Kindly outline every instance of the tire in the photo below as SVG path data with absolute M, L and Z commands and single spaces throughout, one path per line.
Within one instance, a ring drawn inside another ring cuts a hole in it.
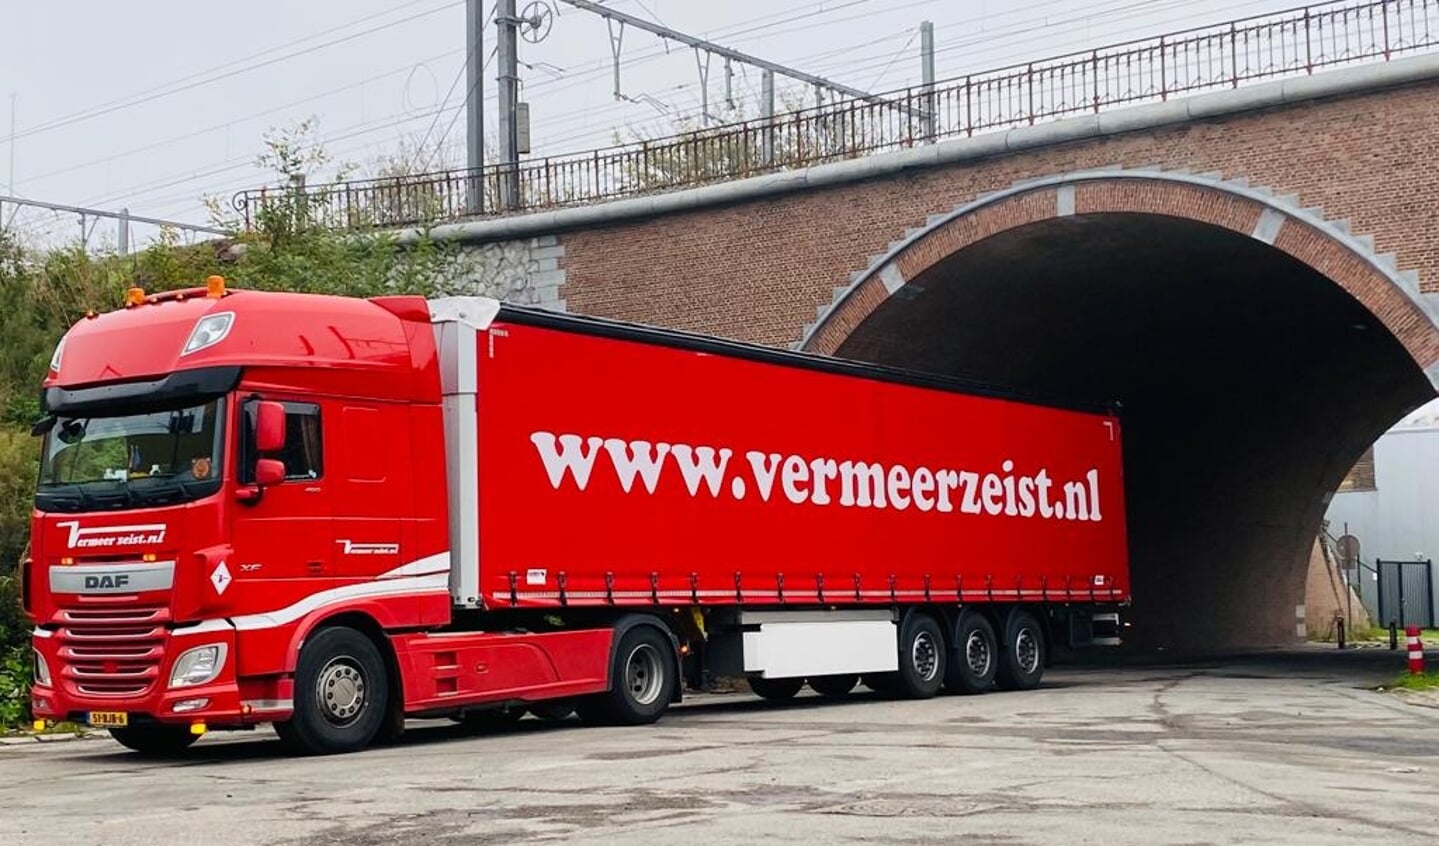
M 662 716 L 673 699 L 678 685 L 677 665 L 673 643 L 667 634 L 654 626 L 641 624 L 629 629 L 621 638 L 613 654 L 610 675 L 611 687 L 609 691 L 579 700 L 575 709 L 583 721 L 591 724 L 632 726 L 654 723 Z
M 332 627 L 316 632 L 302 648 L 295 678 L 295 712 L 288 726 L 280 731 L 282 738 L 289 736 L 300 751 L 312 754 L 327 754 L 357 751 L 370 745 L 380 733 L 388 714 L 389 686 L 383 658 L 374 643 L 362 633 L 347 627 Z
M 118 727 L 110 729 L 110 735 L 123 746 L 145 757 L 152 758 L 164 758 L 178 755 L 189 748 L 199 737 L 191 733 L 188 725 L 157 724 L 153 725 Z
M 961 616 L 955 627 L 954 645 L 945 678 L 945 688 L 952 692 L 964 694 L 979 694 L 988 691 L 993 685 L 999 662 L 999 652 L 993 628 L 982 614 L 966 610 Z
M 780 678 L 765 678 L 757 676 L 749 676 L 748 681 L 751 690 L 758 696 L 769 701 L 787 701 L 796 696 L 805 683 L 804 677 Z
M 910 613 L 902 624 L 899 642 L 899 670 L 897 676 L 897 692 L 905 698 L 914 699 L 930 698 L 938 694 L 943 686 L 947 653 L 943 631 L 933 617 L 922 613 Z
M 1016 610 L 1010 616 L 1006 626 L 1006 634 L 997 669 L 996 684 L 1001 690 L 1028 690 L 1037 687 L 1044 673 L 1046 656 L 1044 631 L 1035 616 L 1028 611 Z
M 859 681 L 859 676 L 851 674 L 852 675 L 836 675 L 812 677 L 808 681 L 811 688 L 817 693 L 826 698 L 841 698 L 846 696 L 855 688 Z

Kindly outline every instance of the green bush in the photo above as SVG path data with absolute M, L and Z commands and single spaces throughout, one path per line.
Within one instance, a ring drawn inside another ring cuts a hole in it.
M 32 680 L 33 664 L 31 648 L 28 644 L 13 645 L 0 653 L 0 730 L 24 724 L 30 720 L 29 701 L 29 688 Z

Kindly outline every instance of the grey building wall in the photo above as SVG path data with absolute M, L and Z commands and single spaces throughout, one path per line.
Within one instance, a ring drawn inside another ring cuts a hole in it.
M 1374 445 L 1375 489 L 1344 491 L 1334 494 L 1326 515 L 1330 532 L 1339 537 L 1347 532 L 1359 539 L 1361 560 L 1371 565 L 1378 559 L 1393 560 L 1439 559 L 1439 403 L 1432 403 L 1381 437 Z M 1361 568 L 1360 595 L 1373 614 L 1377 605 L 1377 580 L 1372 573 Z M 1439 582 L 1439 574 L 1431 564 L 1431 579 Z M 1439 619 L 1439 595 L 1435 595 L 1435 616 Z

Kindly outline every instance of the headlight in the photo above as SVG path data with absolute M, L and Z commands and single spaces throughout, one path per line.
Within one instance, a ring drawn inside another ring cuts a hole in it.
M 34 659 L 35 663 L 34 672 L 35 683 L 40 686 L 51 687 L 52 683 L 50 671 L 44 658 L 38 651 L 34 651 Z
M 169 686 L 173 688 L 200 685 L 214 680 L 220 673 L 223 668 L 226 655 L 226 647 L 222 643 L 190 649 L 180 655 L 173 668 Z
M 207 348 L 222 341 L 228 334 L 236 317 L 232 311 L 209 315 L 199 320 L 195 326 L 181 353 L 182 356 Z

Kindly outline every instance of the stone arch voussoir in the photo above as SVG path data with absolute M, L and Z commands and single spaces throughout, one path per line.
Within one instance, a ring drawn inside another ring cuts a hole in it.
M 1316 270 L 1349 292 L 1391 331 L 1435 385 L 1439 387 L 1439 309 L 1421 294 L 1417 272 L 1400 270 L 1393 254 L 1377 254 L 1371 237 L 1351 234 L 1347 222 L 1325 219 L 1322 209 L 1301 207 L 1296 199 L 1209 174 L 1119 169 L 1064 174 L 1020 183 L 930 218 L 924 226 L 911 231 L 853 277 L 851 285 L 836 289 L 833 302 L 818 309 L 818 321 L 806 327 L 795 348 L 832 356 L 860 324 L 890 297 L 912 295 L 914 281 L 931 267 L 968 246 L 1005 230 L 1056 217 L 1111 212 L 1144 213 L 1184 218 L 1222 227 L 1265 242 Z

